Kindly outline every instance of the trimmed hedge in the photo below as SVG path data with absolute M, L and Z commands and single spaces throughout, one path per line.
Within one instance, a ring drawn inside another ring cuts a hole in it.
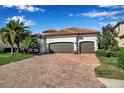
M 96 51 L 96 55 L 99 56 L 104 56 L 105 58 L 106 54 L 106 51 L 104 49 L 100 49 Z
M 114 52 L 110 50 L 105 51 L 104 49 L 100 49 L 96 51 L 96 55 L 99 56 L 107 57 L 111 57 L 114 56 Z
M 109 57 L 118 57 L 123 51 L 124 53 L 124 48 L 117 48 L 119 49 L 115 51 L 112 49 L 106 51 L 103 49 L 98 49 L 96 52 L 97 57 L 98 56 Z M 124 56 L 124 55 L 123 54 L 123 56 Z

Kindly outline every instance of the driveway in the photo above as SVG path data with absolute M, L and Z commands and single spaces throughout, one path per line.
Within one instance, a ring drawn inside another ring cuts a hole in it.
M 77 87 L 75 88 L 82 87 L 88 87 L 93 88 L 105 87 L 101 82 L 96 79 L 95 75 L 94 68 L 99 65 L 99 61 L 98 60 L 94 54 L 77 54 L 79 55 L 73 54 L 46 54 L 48 55 L 43 55 L 35 56 L 32 58 L 27 59 L 23 60 L 13 63 L 1 66 L 0 67 L 0 87 L 17 87 L 21 88 L 26 87 L 33 87 L 31 88 L 37 87 L 41 88 L 46 87 L 59 87 L 57 88 L 65 87 L 70 88 Z

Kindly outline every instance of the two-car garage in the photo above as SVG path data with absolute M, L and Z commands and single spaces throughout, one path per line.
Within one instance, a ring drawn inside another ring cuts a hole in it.
M 72 42 L 57 42 L 55 43 L 50 43 L 49 46 L 49 52 L 52 53 L 73 53 L 74 51 L 74 46 Z M 94 42 L 90 41 L 86 41 L 84 42 L 80 42 L 79 45 L 80 53 L 93 53 L 94 51 Z

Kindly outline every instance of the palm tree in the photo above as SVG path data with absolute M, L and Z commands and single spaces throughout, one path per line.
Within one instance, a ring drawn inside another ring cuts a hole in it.
M 39 48 L 40 46 L 40 45 L 37 40 L 38 39 L 36 39 L 31 36 L 26 36 L 24 40 L 21 42 L 21 47 L 20 45 L 21 50 L 25 52 L 26 53 L 28 53 L 29 49 L 32 49 L 34 52 L 34 48 Z
M 0 29 L 0 33 L 1 39 L 4 44 L 6 44 L 10 45 L 11 49 L 11 55 L 13 55 L 14 49 L 14 45 L 16 36 L 16 32 L 13 30 L 7 27 Z
M 27 26 L 26 27 L 24 22 L 19 20 L 15 21 L 16 20 L 10 20 L 8 24 L 7 23 L 7 27 L 11 29 L 16 32 L 16 36 L 15 43 L 17 47 L 17 54 L 20 50 L 19 45 L 20 47 L 20 42 L 28 35 L 30 34 L 30 31 L 26 29 L 30 28 Z

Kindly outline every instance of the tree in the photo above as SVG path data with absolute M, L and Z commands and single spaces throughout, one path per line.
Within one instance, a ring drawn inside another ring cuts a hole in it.
M 26 24 L 22 21 L 18 20 L 17 21 L 15 20 L 11 20 L 7 23 L 6 27 L 7 27 L 16 32 L 16 36 L 15 43 L 17 47 L 17 53 L 21 50 L 19 49 L 20 43 L 27 35 L 31 34 L 29 30 L 26 30 L 30 27 L 24 25 Z
M 98 47 L 99 49 L 103 48 L 102 39 L 102 33 L 99 32 L 97 36 L 98 40 Z
M 29 52 L 30 47 L 31 49 L 38 48 L 40 45 L 37 40 L 38 39 L 33 38 L 35 37 L 30 36 L 26 36 L 24 40 L 21 42 L 20 46 L 21 50 L 25 52 L 25 53 L 29 53 Z
M 36 38 L 32 37 L 32 40 L 30 48 L 33 50 L 33 53 L 35 48 L 39 49 L 40 47 L 41 46 Z
M 1 39 L 4 44 L 6 44 L 10 45 L 11 49 L 11 55 L 13 55 L 14 49 L 14 45 L 16 36 L 16 32 L 11 29 L 12 28 L 6 27 L 1 29 L 0 28 L 0 33 Z
M 111 24 L 110 24 L 106 25 L 106 26 L 102 28 L 102 32 L 100 40 L 98 37 L 99 41 L 101 41 L 100 43 L 101 47 L 102 45 L 105 50 L 107 50 L 113 48 L 117 48 L 118 47 L 118 43 L 116 39 L 115 39 L 118 35 L 118 34 L 113 28 Z

